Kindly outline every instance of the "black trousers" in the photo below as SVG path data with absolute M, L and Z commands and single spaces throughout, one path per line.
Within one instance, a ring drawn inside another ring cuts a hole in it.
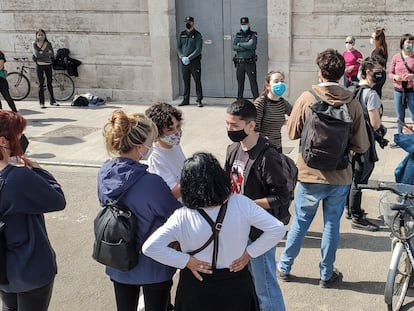
M 46 77 L 46 81 L 47 87 L 49 94 L 49 98 L 51 103 L 55 103 L 56 102 L 54 96 L 52 82 L 52 65 L 37 65 L 36 70 L 39 83 L 39 103 L 44 106 L 45 100 L 44 93 L 44 89 L 45 75 Z
M 191 75 L 193 78 L 195 83 L 196 89 L 197 99 L 201 101 L 203 98 L 203 94 L 201 80 L 201 57 L 197 57 L 190 62 L 190 64 L 186 65 L 182 65 L 182 72 L 184 83 L 184 92 L 183 101 L 187 103 L 189 103 L 190 94 L 191 80 Z
M 48 284 L 40 288 L 32 290 L 27 292 L 15 293 L 7 293 L 0 290 L 0 296 L 3 303 L 2 311 L 34 311 L 32 310 L 41 311 L 47 311 L 50 301 L 52 295 L 53 285 L 53 281 Z
M 170 280 L 165 282 L 144 285 L 134 285 L 119 283 L 113 280 L 117 307 L 117 311 L 136 311 L 138 307 L 138 303 L 140 288 L 142 286 L 145 303 L 145 311 L 164 311 L 171 310 L 170 301 L 170 292 L 173 282 Z
M 348 197 L 348 214 L 354 218 L 360 218 L 364 216 L 364 213 L 361 208 L 362 194 L 361 190 L 357 190 L 356 187 L 357 184 L 367 184 L 370 177 L 373 171 L 375 166 L 374 162 L 369 161 L 369 162 L 361 160 L 361 156 L 363 160 L 363 156 L 356 154 L 352 162 L 353 164 L 353 178 L 350 190 Z
M 9 106 L 12 111 L 17 112 L 17 110 L 14 102 L 10 95 L 9 89 L 9 85 L 6 79 L 0 77 L 0 92 L 4 99 L 5 99 Z M 2 106 L 0 102 L 0 109 L 2 109 Z
M 237 73 L 236 71 L 238 86 L 238 93 L 237 98 L 239 99 L 243 98 L 245 79 L 245 74 L 247 74 L 250 83 L 250 87 L 252 92 L 253 98 L 255 99 L 260 96 L 259 95 L 257 80 L 257 76 L 256 63 L 254 62 L 239 62 L 237 65 Z

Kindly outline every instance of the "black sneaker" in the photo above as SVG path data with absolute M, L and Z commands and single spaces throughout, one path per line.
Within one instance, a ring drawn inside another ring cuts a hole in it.
M 325 288 L 330 288 L 336 284 L 342 281 L 343 275 L 340 271 L 335 268 L 334 268 L 332 276 L 327 280 L 323 280 L 321 279 L 319 283 L 320 287 Z
M 189 102 L 188 101 L 184 101 L 184 100 L 179 104 L 178 105 L 178 106 L 182 106 L 189 105 Z
M 360 217 L 362 218 L 353 218 L 351 223 L 351 227 L 354 229 L 358 229 L 363 230 L 374 232 L 379 230 L 379 226 L 371 222 L 364 217 Z
M 277 278 L 282 281 L 287 282 L 291 281 L 292 279 L 292 277 L 290 273 L 286 273 L 282 272 L 277 269 L 276 272 L 277 270 Z

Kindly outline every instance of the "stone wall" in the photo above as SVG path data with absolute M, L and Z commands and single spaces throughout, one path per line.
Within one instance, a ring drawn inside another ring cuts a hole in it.
M 53 1 L 47 0 L 0 1 L 0 49 L 4 51 L 8 60 L 7 69 L 12 71 L 16 64 L 12 61 L 13 57 L 26 56 L 31 58 L 33 42 L 37 28 L 44 28 L 55 49 L 65 47 L 70 49 L 72 57 L 81 60 L 83 64 L 79 68 L 79 77 L 75 78 L 78 93 L 91 92 L 107 99 L 138 102 L 151 101 L 170 101 L 178 97 L 178 71 L 176 58 L 175 7 L 175 0 L 57 0 Z M 370 53 L 369 38 L 376 26 L 383 26 L 386 30 L 386 35 L 389 46 L 390 58 L 398 49 L 399 35 L 413 30 L 414 23 L 413 7 L 411 1 L 385 0 L 284 0 L 268 0 L 268 17 L 269 69 L 280 69 L 286 72 L 288 85 L 288 98 L 293 102 L 302 91 L 310 88 L 311 84 L 317 82 L 317 71 L 314 61 L 317 53 L 327 48 L 335 48 L 343 52 L 345 37 L 349 35 L 356 37 L 356 47 L 367 57 Z M 388 81 L 385 87 L 385 96 L 391 98 L 392 83 Z M 36 97 L 36 90 L 32 89 L 32 96 Z M 31 81 L 35 81 L 33 70 Z

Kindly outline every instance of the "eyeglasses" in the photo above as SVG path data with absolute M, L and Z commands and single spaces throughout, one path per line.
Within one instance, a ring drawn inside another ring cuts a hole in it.
M 348 41 L 344 42 L 348 44 L 349 42 L 349 44 L 353 44 L 353 42 Z

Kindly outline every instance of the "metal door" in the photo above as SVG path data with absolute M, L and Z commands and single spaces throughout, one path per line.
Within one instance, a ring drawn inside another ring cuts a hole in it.
M 232 50 L 232 43 L 234 36 L 240 29 L 240 17 L 245 16 L 249 17 L 252 30 L 258 32 L 258 43 L 256 52 L 258 56 L 257 69 L 257 78 L 260 92 L 264 76 L 267 72 L 268 58 L 267 29 L 267 0 L 249 1 L 221 0 L 176 0 L 176 36 L 185 29 L 185 25 L 184 20 L 185 16 L 193 16 L 195 20 L 195 27 L 203 36 L 202 67 L 202 83 L 204 96 L 211 97 L 237 97 L 237 86 L 236 73 L 232 59 L 234 53 Z M 181 61 L 177 58 L 177 62 L 179 62 L 179 75 L 180 95 L 184 91 L 181 70 Z M 251 93 L 248 79 L 246 75 L 245 92 L 245 97 L 250 97 Z M 191 95 L 195 97 L 195 88 L 193 80 L 191 78 Z

